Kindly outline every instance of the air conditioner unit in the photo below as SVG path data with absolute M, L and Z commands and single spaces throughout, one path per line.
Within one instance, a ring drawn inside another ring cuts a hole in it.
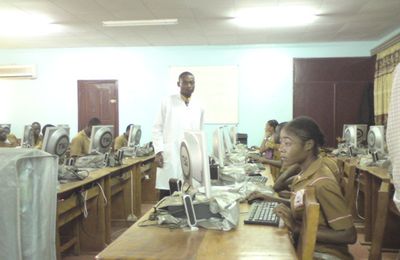
M 8 65 L 4 66 L 0 66 L 0 79 L 34 79 L 37 77 L 36 72 L 36 66 L 34 65 Z

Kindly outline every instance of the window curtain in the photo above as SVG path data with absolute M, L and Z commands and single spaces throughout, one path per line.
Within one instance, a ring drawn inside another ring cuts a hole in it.
M 375 68 L 374 91 L 374 105 L 375 125 L 387 125 L 388 109 L 390 100 L 391 90 L 393 78 L 393 73 L 395 69 L 397 64 L 400 63 L 400 41 L 390 47 L 378 53 L 377 52 L 377 56 Z

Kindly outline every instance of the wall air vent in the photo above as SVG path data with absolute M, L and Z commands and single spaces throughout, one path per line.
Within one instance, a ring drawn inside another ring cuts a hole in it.
M 36 72 L 36 66 L 34 65 L 0 65 L 0 79 L 34 79 L 37 77 Z

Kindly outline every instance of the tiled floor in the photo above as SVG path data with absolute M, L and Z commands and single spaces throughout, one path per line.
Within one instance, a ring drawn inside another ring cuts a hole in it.
M 364 241 L 363 234 L 359 231 L 357 242 L 349 247 L 350 251 L 352 254 L 355 260 L 367 260 L 369 253 L 369 247 L 361 244 L 362 241 Z M 100 252 L 85 252 L 84 254 L 77 256 L 65 256 L 62 260 L 91 260 L 95 259 L 95 256 Z M 382 255 L 382 260 L 400 260 L 400 253 L 384 252 Z M 123 226 L 113 225 L 112 235 L 112 239 L 115 239 L 127 229 L 127 228 Z M 148 212 L 147 211 L 152 208 L 153 204 L 142 204 L 142 213 Z

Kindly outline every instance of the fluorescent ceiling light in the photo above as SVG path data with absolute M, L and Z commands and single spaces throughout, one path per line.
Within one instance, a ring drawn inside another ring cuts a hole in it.
M 0 36 L 25 37 L 41 35 L 44 35 L 60 31 L 62 27 L 57 24 L 53 24 L 50 18 L 46 16 L 37 14 L 29 14 L 22 12 L 0 12 Z
M 235 16 L 233 22 L 239 26 L 244 27 L 260 28 L 267 27 L 288 27 L 303 26 L 311 23 L 315 21 L 317 17 L 314 10 L 310 8 L 300 7 L 279 7 L 275 8 L 266 8 L 244 9 L 238 12 Z
M 156 19 L 152 20 L 131 20 L 111 21 L 104 21 L 102 22 L 103 26 L 110 27 L 118 27 L 137 26 L 148 26 L 167 25 L 174 25 L 178 24 L 178 19 Z

